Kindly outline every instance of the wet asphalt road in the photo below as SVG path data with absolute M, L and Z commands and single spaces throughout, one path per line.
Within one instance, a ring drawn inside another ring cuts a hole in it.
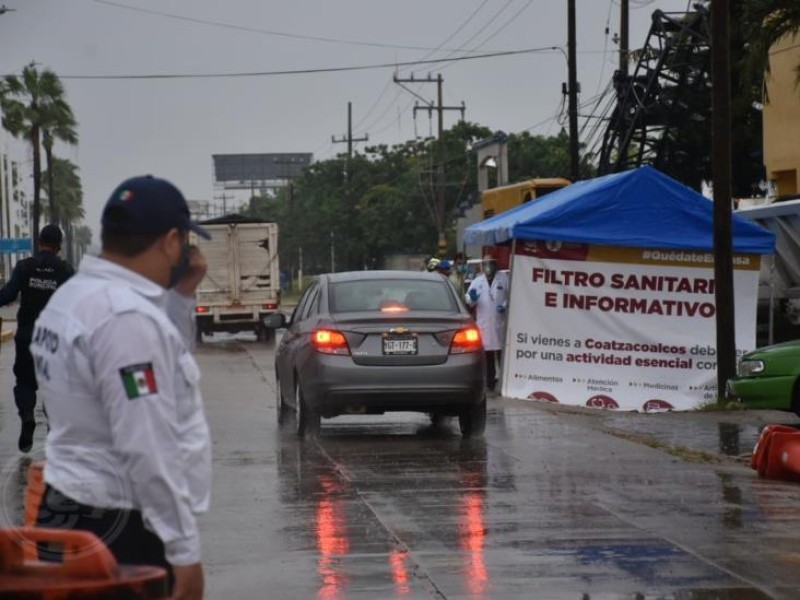
M 492 398 L 485 441 L 462 441 L 455 421 L 434 429 L 423 415 L 405 414 L 324 419 L 320 438 L 303 442 L 276 427 L 272 364 L 273 346 L 242 339 L 207 342 L 198 350 L 206 407 L 214 441 L 214 482 L 211 512 L 201 519 L 209 598 L 440 599 L 723 599 L 800 598 L 800 485 L 759 480 L 740 461 L 694 462 L 599 430 L 608 424 L 578 413 L 552 411 L 549 406 Z M 13 346 L 5 343 L 0 352 L 0 453 L 3 525 L 20 522 L 26 460 L 16 452 L 17 423 L 11 393 Z M 38 427 L 33 457 L 40 457 L 45 428 Z M 615 414 L 610 425 L 618 428 L 625 417 Z

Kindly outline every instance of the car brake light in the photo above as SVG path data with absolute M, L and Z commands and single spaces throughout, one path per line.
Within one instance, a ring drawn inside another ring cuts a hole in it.
M 315 330 L 312 335 L 312 343 L 315 349 L 319 352 L 327 354 L 346 355 L 350 355 L 350 351 L 345 337 L 340 331 L 326 330 Z
M 381 312 L 388 313 L 395 313 L 406 312 L 409 310 L 406 306 L 398 304 L 392 304 L 381 307 Z
M 261 307 L 267 310 L 275 310 L 279 307 L 277 303 L 267 303 Z
M 209 311 L 209 307 L 205 306 L 197 306 L 195 310 L 197 314 L 198 313 L 208 313 Z
M 473 352 L 478 351 L 482 349 L 482 345 L 480 333 L 477 328 L 472 327 L 460 330 L 454 336 L 450 346 L 450 354 Z

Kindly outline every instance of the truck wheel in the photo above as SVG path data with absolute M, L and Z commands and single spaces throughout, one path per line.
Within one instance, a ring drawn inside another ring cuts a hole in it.
M 459 423 L 463 438 L 468 438 L 479 437 L 483 435 L 486 423 L 486 400 L 485 396 L 480 403 L 464 409 L 459 415 Z
M 262 324 L 258 324 L 255 329 L 256 338 L 258 342 L 264 342 L 269 343 L 274 340 L 274 330 L 267 328 Z
M 202 330 L 198 324 L 196 327 L 196 333 L 195 337 L 197 345 L 198 344 L 202 344 L 203 342 L 203 334 Z
M 434 428 L 438 428 L 442 427 L 446 419 L 445 415 L 440 412 L 434 411 L 430 413 L 429 412 L 429 416 L 431 423 Z

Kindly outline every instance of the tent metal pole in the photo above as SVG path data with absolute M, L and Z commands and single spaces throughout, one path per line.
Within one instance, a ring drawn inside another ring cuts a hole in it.
M 775 299 L 775 267 L 774 254 L 769 256 L 770 263 L 769 268 L 770 275 L 769 278 L 770 286 L 768 322 L 768 345 L 774 344 L 774 321 Z
M 516 239 L 512 239 L 510 260 L 509 265 L 509 286 L 507 298 L 508 298 L 508 308 L 506 312 L 506 319 L 504 335 L 504 340 L 501 364 L 502 374 L 501 395 L 507 387 L 507 366 L 509 363 L 509 351 L 510 345 L 509 330 L 509 326 L 511 319 L 511 313 L 512 307 L 511 300 L 513 288 L 513 280 L 514 266 L 516 251 Z

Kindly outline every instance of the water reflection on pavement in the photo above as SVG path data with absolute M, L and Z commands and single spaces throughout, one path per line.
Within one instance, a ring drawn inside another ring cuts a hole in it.
M 605 415 L 599 426 L 582 414 L 556 413 L 528 403 L 495 398 L 490 403 L 485 440 L 463 440 L 452 420 L 434 428 L 425 415 L 354 416 L 325 420 L 318 440 L 300 440 L 275 425 L 273 346 L 235 337 L 204 344 L 196 353 L 203 372 L 203 391 L 214 444 L 214 479 L 211 511 L 201 521 L 209 598 L 430 599 L 673 599 L 682 600 L 800 598 L 800 551 L 796 550 L 800 521 L 800 485 L 759 480 L 742 462 L 693 463 L 656 449 L 604 433 L 603 427 L 628 428 L 678 445 L 690 435 L 723 456 L 748 452 L 753 424 L 733 418 L 733 427 L 719 427 L 715 421 L 689 423 L 673 415 L 647 415 L 657 419 L 630 420 L 626 415 Z M 10 386 L 0 386 L 0 453 L 3 526 L 20 522 L 26 462 L 16 451 L 16 424 Z M 0 371 L 6 383 L 13 356 L 0 353 Z M 44 427 L 38 428 L 34 454 L 41 451 Z

